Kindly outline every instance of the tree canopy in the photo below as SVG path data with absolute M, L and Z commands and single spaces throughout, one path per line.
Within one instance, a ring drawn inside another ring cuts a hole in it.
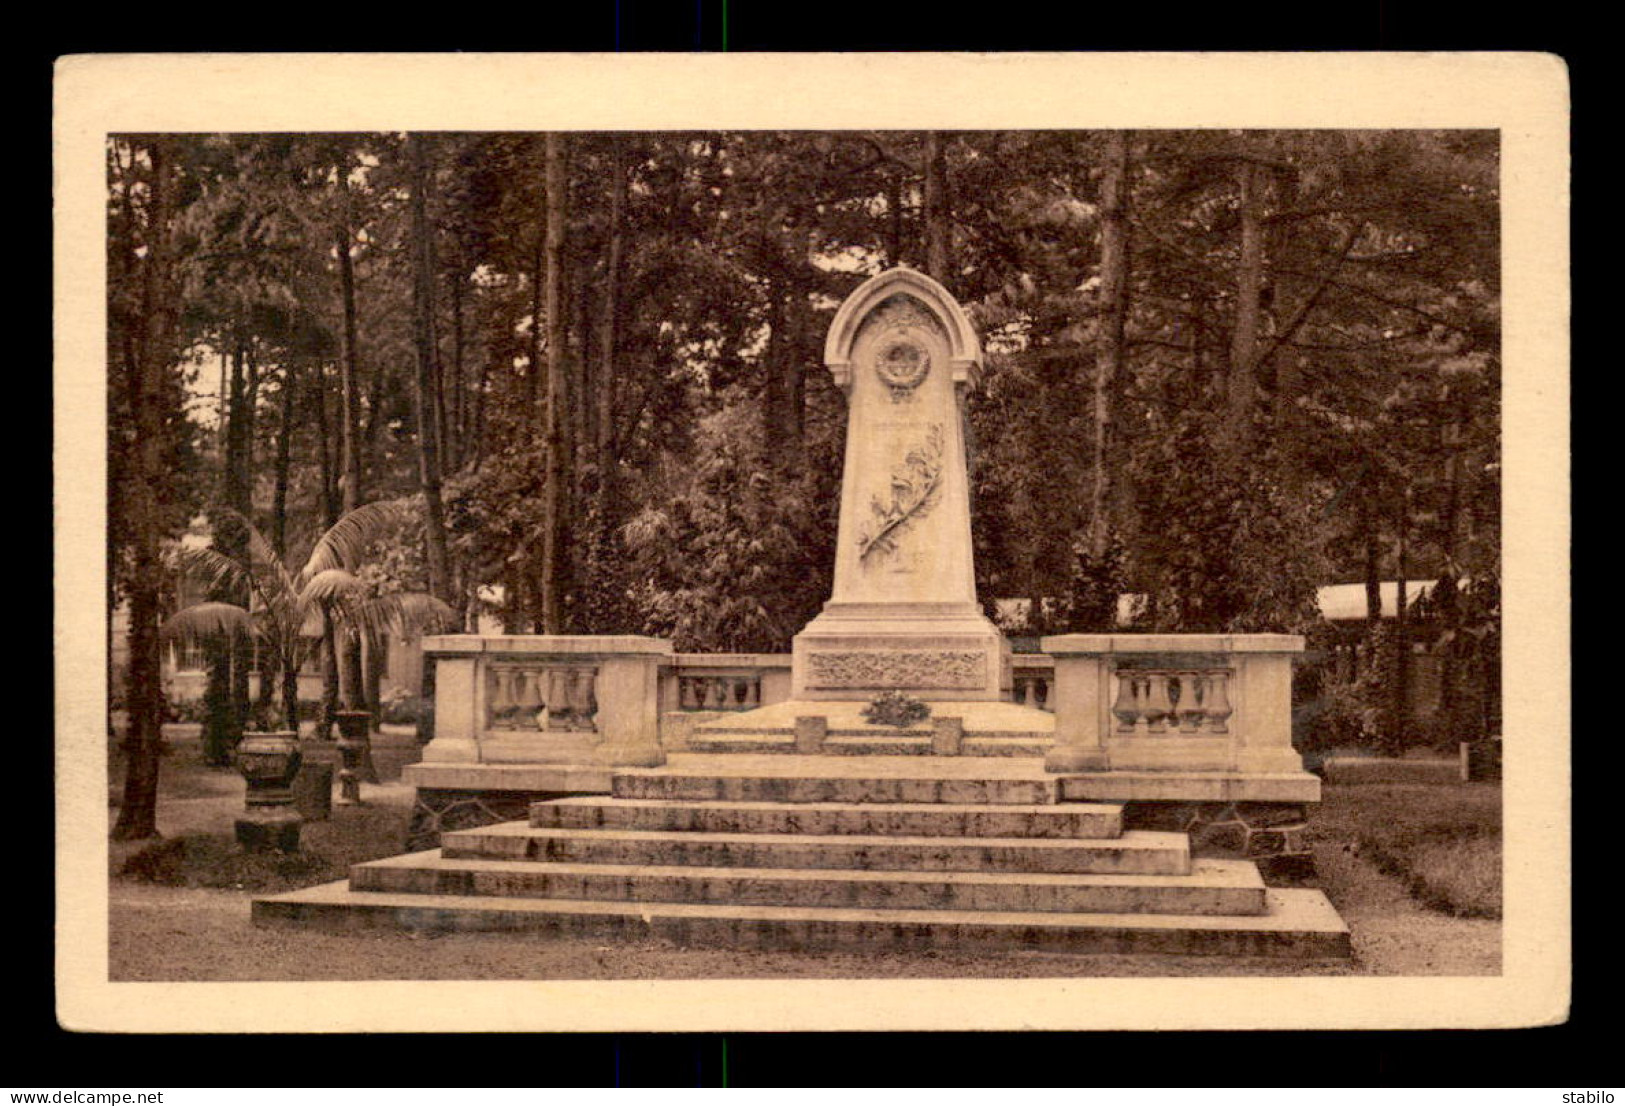
M 1498 579 L 1499 410 L 1498 145 L 1493 131 L 808 132 L 119 136 L 109 144 L 113 563 L 119 588 L 138 570 L 131 510 L 161 539 L 201 512 L 241 512 L 284 558 L 363 504 L 415 495 L 422 521 L 384 562 L 398 590 L 432 593 L 471 620 L 489 606 L 511 631 L 667 634 L 683 649 L 782 650 L 827 594 L 845 411 L 820 361 L 824 330 L 844 294 L 867 276 L 899 263 L 933 272 L 970 311 L 988 348 L 988 375 L 968 406 L 979 591 L 987 599 L 1027 598 L 1024 633 L 1110 628 L 1118 593 L 1142 596 L 1138 624 L 1163 631 L 1307 629 L 1316 585 L 1382 576 Z M 160 372 L 141 377 L 142 315 L 156 295 L 173 301 Z M 156 452 L 138 466 L 134 388 L 143 379 Z M 159 211 L 155 164 L 168 176 Z

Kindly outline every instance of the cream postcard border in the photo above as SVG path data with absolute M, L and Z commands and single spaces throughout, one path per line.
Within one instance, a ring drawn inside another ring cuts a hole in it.
M 885 54 L 87 55 L 57 62 L 54 123 L 57 896 L 57 1017 L 67 1029 L 125 1032 L 358 1031 L 637 1031 L 1282 1028 L 1481 1028 L 1546 1024 L 1565 1019 L 1570 995 L 1569 686 L 1569 105 L 1566 66 L 1550 54 Z M 1483 978 L 1177 978 L 911 981 L 108 983 L 105 721 L 105 141 L 108 133 L 344 130 L 767 129 L 1494 128 L 1502 132 L 1504 347 L 1504 589 L 1507 883 L 1502 976 Z

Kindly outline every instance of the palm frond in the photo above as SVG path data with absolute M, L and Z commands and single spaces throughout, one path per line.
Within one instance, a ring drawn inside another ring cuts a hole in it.
M 302 602 L 323 607 L 331 607 L 353 603 L 366 597 L 367 584 L 352 572 L 338 567 L 330 567 L 312 575 L 299 593 Z
M 232 604 L 219 602 L 207 602 L 188 607 L 174 614 L 161 625 L 160 632 L 164 638 L 189 644 L 210 641 L 224 641 L 255 636 L 260 632 L 252 615 L 241 607 Z
M 218 506 L 213 509 L 217 514 L 230 518 L 243 528 L 247 542 L 250 564 L 264 567 L 268 572 L 269 580 L 262 579 L 260 573 L 250 572 L 255 589 L 268 605 L 275 602 L 275 592 L 295 593 L 298 589 L 288 569 L 269 541 L 247 516 L 232 508 Z
M 355 570 L 362 563 L 370 546 L 393 529 L 416 518 L 417 506 L 414 499 L 395 499 L 366 504 L 346 514 L 318 539 L 304 568 L 304 576 L 311 578 L 331 569 Z
M 173 556 L 176 569 L 183 575 L 200 583 L 206 591 L 212 592 L 224 588 L 239 588 L 251 583 L 249 574 L 242 564 L 212 548 L 182 548 L 174 551 Z
M 453 624 L 456 615 L 449 606 L 435 597 L 422 593 L 394 593 L 353 601 L 337 608 L 336 612 L 347 630 L 375 642 L 383 641 L 391 633 L 410 635 L 436 632 Z

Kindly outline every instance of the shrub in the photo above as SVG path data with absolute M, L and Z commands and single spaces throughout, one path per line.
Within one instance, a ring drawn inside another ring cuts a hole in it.
M 862 715 L 872 725 L 886 725 L 903 728 L 929 717 L 931 712 L 929 705 L 920 700 L 894 690 L 880 695 L 864 708 Z
M 381 721 L 385 723 L 399 725 L 417 725 L 426 715 L 429 701 L 420 696 L 405 695 L 386 699 L 383 703 Z

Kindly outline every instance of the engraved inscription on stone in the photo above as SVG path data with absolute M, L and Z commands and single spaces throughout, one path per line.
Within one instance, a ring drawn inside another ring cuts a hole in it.
M 821 651 L 808 654 L 809 686 L 821 688 L 890 688 L 945 689 L 978 688 L 986 684 L 987 654 L 982 651 L 894 651 L 865 650 L 845 652 Z

